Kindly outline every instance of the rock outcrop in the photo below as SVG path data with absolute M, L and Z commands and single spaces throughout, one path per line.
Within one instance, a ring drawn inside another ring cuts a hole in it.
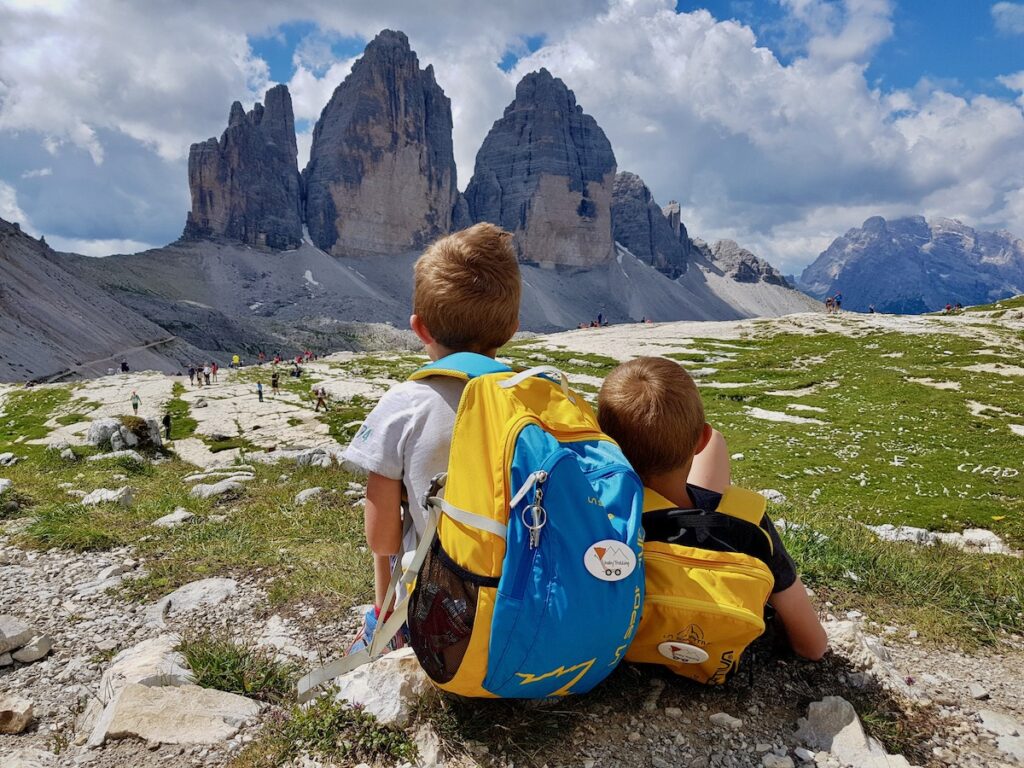
M 668 216 L 654 200 L 650 190 L 638 175 L 628 172 L 620 172 L 615 176 L 611 210 L 614 239 L 641 260 L 674 279 L 686 272 L 689 249 L 689 237 L 680 220 L 679 205 L 673 201 L 665 210 L 672 210 Z
M 758 257 L 732 240 L 721 240 L 714 243 L 710 248 L 713 263 L 728 277 L 737 282 L 744 283 L 764 282 L 784 287 L 790 287 L 780 272 L 766 261 Z
M 264 96 L 265 105 L 258 103 L 247 114 L 237 100 L 231 106 L 228 126 L 218 142 L 214 137 L 191 146 L 189 157 L 189 181 L 192 203 L 183 235 L 184 240 L 223 237 L 254 245 L 285 249 L 297 247 L 302 237 L 301 180 L 297 165 L 297 148 L 291 99 L 287 86 L 282 84 L 269 89 Z
M 592 116 L 585 114 L 566 84 L 543 69 L 526 75 L 517 86 L 515 98 L 492 127 L 478 153 L 474 173 L 465 194 L 473 222 L 489 221 L 514 232 L 521 259 L 525 262 L 560 266 L 591 267 L 610 261 L 614 253 L 611 220 L 611 201 L 616 162 L 610 143 Z
M 343 83 L 338 87 L 315 125 L 309 163 L 304 171 L 306 220 L 311 238 L 318 247 L 336 256 L 398 253 L 419 248 L 438 235 L 449 232 L 458 195 L 452 140 L 451 102 L 436 81 L 432 65 L 422 70 L 405 34 L 385 29 L 370 43 Z
M 982 304 L 1024 292 L 1024 241 L 1006 231 L 981 232 L 954 220 L 940 218 L 929 222 L 919 216 L 890 220 L 875 216 L 835 240 L 800 276 L 800 288 L 819 299 L 840 291 L 843 295 L 843 308 L 864 311 L 871 305 L 881 312 L 916 313 L 939 310 L 947 304 Z

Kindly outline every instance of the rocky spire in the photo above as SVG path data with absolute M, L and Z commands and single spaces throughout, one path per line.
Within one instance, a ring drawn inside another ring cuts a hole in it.
M 297 167 L 297 151 L 291 98 L 286 85 L 278 85 L 267 91 L 263 104 L 257 103 L 248 114 L 237 100 L 231 107 L 228 126 L 219 142 L 214 138 L 191 146 L 189 157 L 189 181 L 193 208 L 188 214 L 183 237 L 189 239 L 224 237 L 252 244 L 281 249 L 296 247 L 302 239 L 301 182 Z
M 335 255 L 395 253 L 418 248 L 438 235 L 450 231 L 458 193 L 452 142 L 452 121 L 450 101 L 436 82 L 432 65 L 422 70 L 405 34 L 385 29 L 370 43 L 343 83 L 337 88 L 315 126 L 309 163 L 303 173 L 306 193 L 306 217 L 311 238 L 321 248 Z
M 515 98 L 492 127 L 476 157 L 475 171 L 465 194 L 473 222 L 490 221 L 514 232 L 522 260 L 551 265 L 590 266 L 610 261 L 614 252 L 610 208 L 616 161 L 608 139 L 592 117 L 585 114 L 564 82 L 543 69 L 526 75 L 517 86 Z
M 680 220 L 678 203 L 669 203 L 676 207 L 667 216 L 654 200 L 650 190 L 638 175 L 628 172 L 620 172 L 615 177 L 611 210 L 614 239 L 625 247 L 638 258 L 674 279 L 686 271 L 689 248 L 689 239 Z

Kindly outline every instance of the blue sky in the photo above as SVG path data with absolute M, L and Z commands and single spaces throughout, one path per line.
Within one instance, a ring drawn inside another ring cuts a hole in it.
M 162 4 L 132 0 L 0 0 L 0 217 L 16 220 L 58 247 L 96 255 L 161 245 L 179 236 L 190 204 L 186 166 L 191 143 L 222 134 L 232 100 L 250 107 L 274 83 L 287 83 L 295 109 L 300 168 L 306 161 L 314 122 L 368 40 L 384 27 L 405 31 L 423 66 L 431 64 L 452 105 L 459 186 L 469 183 L 477 150 L 525 73 L 543 66 L 564 80 L 610 138 L 620 169 L 640 174 L 659 203 L 678 200 L 690 232 L 707 240 L 731 237 L 788 272 L 798 271 L 840 234 L 873 215 L 951 216 L 983 229 L 1005 228 L 1024 237 L 1024 0 L 573 0 L 494 3 L 477 0 L 304 0 L 300 7 L 271 0 L 223 0 Z

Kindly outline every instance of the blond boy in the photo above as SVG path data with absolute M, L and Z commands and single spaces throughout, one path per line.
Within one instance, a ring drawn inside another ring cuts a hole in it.
M 663 358 L 641 357 L 619 366 L 610 373 L 599 392 L 598 417 L 602 429 L 617 441 L 647 487 L 679 508 L 714 511 L 730 482 L 729 455 L 724 438 L 706 422 L 700 396 L 692 379 L 677 363 Z M 819 660 L 827 648 L 827 638 L 790 557 L 773 525 L 768 520 L 767 529 L 772 540 L 774 553 L 770 567 L 775 578 L 775 586 L 769 602 L 775 609 L 793 650 L 804 658 Z
M 345 458 L 368 471 L 365 520 L 367 542 L 374 555 L 374 608 L 364 617 L 364 626 L 349 652 L 368 646 L 382 610 L 390 575 L 391 558 L 415 549 L 427 522 L 419 503 L 434 476 L 447 470 L 451 437 L 464 382 L 448 377 L 433 377 L 396 385 L 383 396 L 345 452 Z M 508 232 L 486 222 L 434 241 L 417 261 L 414 270 L 413 312 L 409 325 L 423 344 L 432 362 L 457 352 L 473 352 L 492 357 L 517 331 L 521 284 L 517 258 Z M 403 644 L 399 635 L 392 646 Z M 403 513 L 403 496 L 408 502 Z

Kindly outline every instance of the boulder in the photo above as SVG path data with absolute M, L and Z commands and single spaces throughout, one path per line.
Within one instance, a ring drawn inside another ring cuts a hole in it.
M 43 634 L 35 635 L 24 645 L 19 649 L 13 652 L 12 656 L 14 660 L 23 663 L 31 663 L 43 658 L 52 651 L 53 640 L 49 635 Z
M 10 452 L 0 453 L 0 466 L 9 467 L 13 466 L 18 462 L 18 457 L 14 454 Z
M 90 423 L 86 438 L 86 442 L 91 446 L 102 447 L 109 445 L 112 434 L 120 429 L 121 425 L 120 420 L 108 417 L 94 420 Z
M 101 678 L 99 690 L 99 701 L 105 705 L 111 701 L 119 691 L 129 684 L 155 687 L 160 686 L 179 686 L 193 683 L 191 674 L 185 665 L 184 657 L 175 649 L 178 641 L 176 637 L 169 635 L 164 635 L 159 637 L 146 640 L 119 653 L 113 658 Z
M 1024 736 L 1024 726 L 1013 717 L 997 711 L 986 709 L 981 709 L 978 714 L 982 726 L 985 730 L 997 736 L 1011 737 L 1018 736 Z
M 115 490 L 103 488 L 97 489 L 87 494 L 81 499 L 81 503 L 86 506 L 110 503 L 126 507 L 130 506 L 133 500 L 133 491 L 130 487 L 126 486 Z
M 32 719 L 33 707 L 31 702 L 18 696 L 0 696 L 0 734 L 19 734 L 27 728 Z
M 860 768 L 910 768 L 909 762 L 901 756 L 889 755 L 877 740 L 866 735 L 857 713 L 848 701 L 839 696 L 827 696 L 822 701 L 810 703 L 807 718 L 800 718 L 795 737 L 813 749 L 830 752 L 840 763 Z
M 27 624 L 11 615 L 0 615 L 0 653 L 6 653 L 21 648 L 35 636 L 36 632 Z
M 72 462 L 77 461 L 78 457 L 70 447 L 62 449 L 59 454 L 61 459 L 68 462 Z
M 435 79 L 432 65 L 422 70 L 405 34 L 385 29 L 370 42 L 343 82 L 338 86 L 314 127 L 309 163 L 303 172 L 306 222 L 312 242 L 332 255 L 392 254 L 416 250 L 450 229 L 458 195 L 452 136 L 451 103 Z
M 217 497 L 225 494 L 238 492 L 242 490 L 243 486 L 240 480 L 236 478 L 230 478 L 211 484 L 198 484 L 192 487 L 189 494 L 192 498 L 201 499 L 205 499 Z
M 256 702 L 238 695 L 191 685 L 176 687 L 149 687 L 129 682 L 106 707 L 95 727 L 89 741 L 90 745 L 100 745 L 106 740 L 132 737 L 159 744 L 220 744 L 235 735 L 241 726 L 258 715 L 261 708 Z
M 178 507 L 170 514 L 161 517 L 151 523 L 152 526 L 166 528 L 174 528 L 190 521 L 194 519 L 194 515 L 183 508 Z
M 21 749 L 14 749 L 4 754 L 4 768 L 55 768 L 57 764 L 57 756 L 51 752 L 34 748 L 23 748 Z
M 521 260 L 548 266 L 591 267 L 609 262 L 614 256 L 611 207 L 616 161 L 610 142 L 592 116 L 585 114 L 566 84 L 543 69 L 526 75 L 517 85 L 515 99 L 507 106 L 502 117 L 494 123 L 477 154 L 474 173 L 465 193 L 473 222 L 489 221 L 514 233 Z
M 164 616 L 174 616 L 222 603 L 237 592 L 237 583 L 234 579 L 217 577 L 204 579 L 184 585 L 147 608 L 147 620 L 161 622 Z
M 135 450 L 128 449 L 124 450 L 119 450 L 95 455 L 88 457 L 87 461 L 92 462 L 96 462 L 110 460 L 120 460 L 125 459 L 141 465 L 145 463 L 144 457 Z
M 406 647 L 387 654 L 376 660 L 338 678 L 336 682 L 338 687 L 336 698 L 362 707 L 382 722 L 403 727 L 408 724 L 412 713 L 420 702 L 435 690 L 419 664 L 411 647 Z
M 295 505 L 303 506 L 316 497 L 323 493 L 323 489 L 319 487 L 313 487 L 301 491 L 295 496 L 294 501 Z
M 190 146 L 188 168 L 192 207 L 187 217 L 183 238 L 188 240 L 223 237 L 253 245 L 282 249 L 294 248 L 302 242 L 301 181 L 297 165 L 297 146 L 291 97 L 286 85 L 280 84 L 266 91 L 263 104 L 257 103 L 247 114 L 239 101 L 231 105 L 228 125 L 219 142 L 214 138 Z

